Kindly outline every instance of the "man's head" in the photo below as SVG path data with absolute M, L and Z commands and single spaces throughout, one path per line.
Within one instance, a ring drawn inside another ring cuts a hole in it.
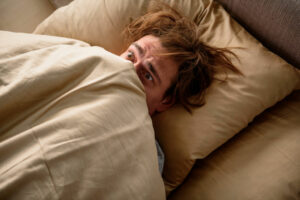
M 123 58 L 130 60 L 134 63 L 137 73 L 145 88 L 149 113 L 152 115 L 157 112 L 161 112 L 165 110 L 175 103 L 181 103 L 187 111 L 191 112 L 191 107 L 204 105 L 204 93 L 211 83 L 218 66 L 240 73 L 232 64 L 227 55 L 235 55 L 230 51 L 223 48 L 216 48 L 207 46 L 200 41 L 200 30 L 194 22 L 182 16 L 175 10 L 166 5 L 162 5 L 150 11 L 144 15 L 136 19 L 125 28 L 124 35 L 129 47 L 122 55 Z M 160 81 L 156 76 L 158 74 L 162 84 L 154 84 L 155 81 Z
M 157 112 L 161 112 L 164 111 L 173 105 L 174 101 L 173 99 L 165 95 L 166 91 L 174 84 L 177 78 L 178 72 L 178 64 L 174 60 L 169 57 L 159 56 L 168 52 L 162 45 L 159 38 L 152 35 L 146 35 L 130 45 L 129 48 L 120 56 L 125 59 L 129 60 L 133 63 L 139 78 L 143 84 L 145 89 L 147 103 L 150 115 L 152 115 Z

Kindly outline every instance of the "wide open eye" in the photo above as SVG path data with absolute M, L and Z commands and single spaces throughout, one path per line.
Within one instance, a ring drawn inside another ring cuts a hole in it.
M 132 51 L 128 51 L 127 54 L 127 58 L 131 61 L 133 62 L 135 58 L 135 56 L 133 52 Z
M 144 75 L 146 79 L 152 81 L 153 79 L 152 75 L 150 73 L 146 72 Z

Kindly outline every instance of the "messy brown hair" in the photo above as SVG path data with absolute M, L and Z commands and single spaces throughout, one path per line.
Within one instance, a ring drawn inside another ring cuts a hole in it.
M 128 45 L 147 35 L 152 35 L 158 37 L 162 45 L 168 52 L 162 56 L 169 56 L 179 64 L 179 69 L 177 79 L 170 88 L 166 91 L 165 96 L 174 98 L 176 103 L 182 104 L 187 111 L 191 112 L 191 107 L 196 107 L 204 105 L 204 94 L 206 90 L 211 84 L 217 69 L 217 66 L 221 66 L 234 72 L 240 73 L 238 69 L 233 65 L 229 56 L 234 55 L 230 50 L 223 48 L 210 47 L 199 40 L 200 36 L 200 31 L 197 25 L 192 21 L 182 16 L 179 12 L 167 5 L 164 5 L 150 10 L 144 15 L 134 20 L 128 25 L 124 31 L 124 35 Z

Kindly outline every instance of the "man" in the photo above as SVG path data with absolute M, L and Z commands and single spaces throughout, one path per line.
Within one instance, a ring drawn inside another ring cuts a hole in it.
M 239 73 L 239 72 L 232 64 L 226 54 L 233 54 L 227 49 L 214 48 L 204 45 L 199 39 L 199 31 L 195 23 L 181 16 L 178 12 L 173 9 L 168 7 L 168 9 L 162 9 L 153 10 L 129 24 L 124 33 L 127 40 L 130 45 L 126 51 L 120 55 L 121 57 L 132 62 L 135 68 L 137 74 L 144 87 L 149 114 L 152 116 L 156 113 L 162 112 L 168 109 L 175 103 L 180 103 L 185 107 L 187 111 L 191 112 L 190 107 L 203 105 L 204 99 L 204 93 L 211 83 L 217 66 L 222 66 Z M 157 141 L 156 142 L 160 172 L 162 172 L 164 163 L 164 154 Z
M 140 79 L 144 86 L 149 113 L 152 117 L 155 113 L 165 111 L 175 103 L 179 103 L 183 105 L 187 111 L 191 112 L 191 107 L 204 105 L 204 93 L 211 83 L 218 67 L 223 67 L 238 73 L 240 73 L 232 64 L 228 55 L 235 55 L 230 51 L 223 48 L 215 48 L 207 46 L 200 41 L 200 31 L 196 24 L 180 15 L 177 11 L 169 7 L 150 11 L 146 14 L 138 18 L 128 25 L 124 32 L 125 37 L 130 45 L 126 51 L 120 56 L 132 62 Z
M 139 78 L 141 81 L 143 83 L 146 95 L 146 99 L 150 116 L 157 112 L 162 112 L 164 111 L 173 105 L 174 101 L 164 95 L 167 90 L 176 80 L 178 74 L 178 70 L 179 66 L 174 60 L 169 57 L 158 56 L 158 54 L 166 53 L 167 51 L 161 44 L 160 39 L 152 35 L 147 35 L 132 44 L 121 56 L 126 59 L 131 61 L 133 63 Z

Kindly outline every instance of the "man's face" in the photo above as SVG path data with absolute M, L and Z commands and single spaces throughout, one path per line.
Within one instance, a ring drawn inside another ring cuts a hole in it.
M 144 86 L 145 90 L 147 103 L 150 116 L 157 112 L 161 112 L 169 108 L 173 103 L 172 99 L 167 98 L 163 98 L 166 91 L 172 84 L 175 80 L 178 73 L 178 64 L 170 58 L 165 56 L 158 56 L 159 53 L 168 53 L 162 46 L 160 40 L 156 36 L 148 35 L 143 37 L 129 46 L 129 47 L 125 52 L 121 54 L 121 57 L 132 62 L 133 63 L 138 76 Z

